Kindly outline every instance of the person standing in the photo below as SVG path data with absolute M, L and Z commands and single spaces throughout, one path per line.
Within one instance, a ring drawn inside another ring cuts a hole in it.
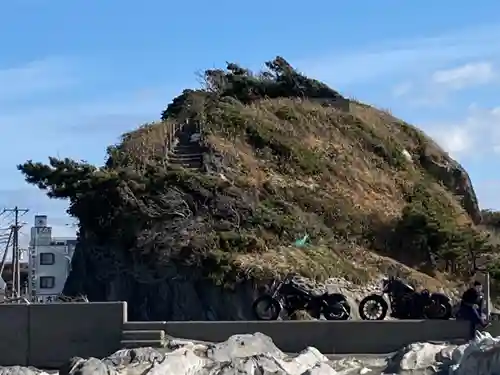
M 485 320 L 482 315 L 482 310 L 484 302 L 484 296 L 482 290 L 482 285 L 479 281 L 475 281 L 472 287 L 466 290 L 462 295 L 460 307 L 460 311 L 459 315 L 464 319 L 470 321 L 470 337 L 472 340 L 475 336 L 476 328 L 479 326 L 483 328 L 487 326 L 486 318 Z

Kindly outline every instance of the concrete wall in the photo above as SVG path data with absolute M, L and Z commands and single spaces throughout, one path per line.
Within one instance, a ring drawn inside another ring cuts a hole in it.
M 2 304 L 0 307 L 0 366 L 15 365 L 26 365 L 28 362 L 29 340 L 29 331 L 28 327 L 29 321 L 29 305 Z
M 107 356 L 120 348 L 120 342 L 123 329 L 123 325 L 126 320 L 126 304 L 121 302 L 105 302 L 101 303 L 73 303 L 35 304 L 29 305 L 29 331 L 30 335 L 29 356 L 29 363 L 35 367 L 49 368 L 58 367 L 63 362 L 74 356 L 87 357 L 91 356 L 101 358 Z M 52 341 L 53 345 L 47 345 Z
M 78 303 L 11 305 L 0 305 L 0 365 L 29 365 L 42 368 L 55 368 L 74 356 L 85 356 L 104 357 L 119 349 L 123 326 L 126 319 L 126 304 L 122 302 L 106 302 L 102 303 Z
M 270 336 L 278 347 L 285 352 L 298 352 L 309 346 L 313 346 L 325 353 L 388 353 L 399 349 L 404 346 L 413 342 L 424 341 L 443 341 L 467 338 L 468 332 L 468 326 L 466 322 L 456 321 L 422 320 L 418 321 L 346 321 L 338 322 L 316 321 L 244 322 L 170 322 L 126 323 L 132 329 L 164 329 L 168 336 L 206 341 L 220 342 L 235 334 L 260 332 Z
M 261 332 L 271 337 L 279 348 L 286 352 L 298 352 L 308 346 L 314 346 L 324 353 L 388 353 L 399 349 L 405 345 L 419 341 L 443 341 L 467 338 L 468 326 L 466 322 L 429 320 L 415 321 L 351 321 L 339 322 L 317 321 L 241 322 L 126 322 L 126 304 L 119 302 L 107 303 L 80 303 L 13 305 L 0 305 L 0 365 L 30 365 L 42 368 L 57 368 L 73 356 L 92 357 L 104 357 L 119 349 L 123 330 L 165 330 L 168 336 L 198 340 L 220 342 L 235 334 Z M 494 322 L 489 330 L 494 334 L 500 336 L 500 322 Z
M 500 321 L 494 320 L 496 321 L 492 321 L 490 326 L 488 327 L 486 331 L 490 333 L 491 335 L 495 337 L 499 337 L 500 335 Z

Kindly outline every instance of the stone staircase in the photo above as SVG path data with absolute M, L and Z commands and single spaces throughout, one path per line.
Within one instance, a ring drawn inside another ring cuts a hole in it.
M 164 346 L 165 342 L 165 337 L 166 335 L 162 324 L 159 324 L 158 327 L 152 327 L 150 322 L 125 322 L 122 334 L 121 348 L 125 349 L 129 349 L 143 347 L 147 347 L 160 348 Z
M 203 164 L 203 151 L 199 141 L 199 127 L 193 124 L 186 124 L 176 133 L 176 142 L 172 143 L 172 148 L 168 153 L 167 157 L 170 164 L 193 170 L 198 170 L 202 168 Z
M 169 150 L 166 156 L 169 164 L 176 165 L 186 169 L 199 170 L 203 167 L 203 149 L 200 143 L 199 134 L 200 132 L 199 125 L 186 123 L 179 129 L 174 129 L 172 137 L 169 142 Z M 165 322 L 125 322 L 123 327 L 122 336 L 120 344 L 122 349 L 129 349 L 143 347 L 150 347 L 159 348 L 164 347 L 166 341 Z

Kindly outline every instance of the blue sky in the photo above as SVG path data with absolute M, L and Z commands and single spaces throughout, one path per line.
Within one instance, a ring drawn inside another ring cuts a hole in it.
M 281 55 L 306 74 L 325 81 L 345 95 L 389 109 L 396 115 L 419 126 L 431 135 L 469 170 L 483 207 L 500 208 L 500 200 L 495 193 L 500 184 L 500 173 L 496 167 L 500 150 L 500 41 L 500 2 L 483 0 L 480 7 L 475 2 L 442 0 L 399 1 L 389 0 L 340 2 L 321 0 L 306 2 L 290 0 L 239 2 L 194 0 L 185 2 L 113 0 L 17 0 L 1 2 L 0 12 L 0 145 L 3 155 L 0 164 L 0 207 L 19 205 L 31 209 L 26 218 L 30 225 L 32 214 L 47 213 L 57 235 L 65 236 L 72 233 L 71 220 L 65 216 L 65 202 L 50 201 L 34 188 L 27 186 L 14 166 L 28 159 L 45 160 L 50 155 L 72 157 L 102 164 L 106 146 L 117 141 L 119 135 L 141 123 L 158 119 L 162 110 L 181 89 L 198 85 L 195 72 L 208 68 L 224 66 L 225 61 L 233 61 L 252 68 L 259 68 L 263 62 Z

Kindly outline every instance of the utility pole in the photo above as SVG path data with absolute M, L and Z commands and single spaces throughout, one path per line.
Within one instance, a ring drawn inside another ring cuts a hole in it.
M 2 259 L 0 266 L 0 277 L 2 280 L 3 285 L 4 289 L 4 298 L 8 298 L 6 284 L 6 282 L 3 278 L 3 273 L 5 265 L 9 247 L 12 237 L 13 233 L 13 229 L 11 228 L 9 232 L 8 240 L 7 240 L 4 251 Z
M 21 297 L 20 272 L 20 261 L 19 238 L 19 231 L 21 227 L 19 220 L 19 214 L 25 214 L 30 210 L 17 207 L 9 209 L 4 209 L 2 213 L 9 212 L 14 213 L 14 223 L 12 226 L 12 266 L 12 283 L 13 297 L 17 298 Z
M 12 237 L 13 233 L 13 229 L 11 227 L 9 234 L 7 242 L 5 246 L 5 247 L 2 259 L 0 266 L 0 277 L 2 276 L 8 252 L 8 250 Z

